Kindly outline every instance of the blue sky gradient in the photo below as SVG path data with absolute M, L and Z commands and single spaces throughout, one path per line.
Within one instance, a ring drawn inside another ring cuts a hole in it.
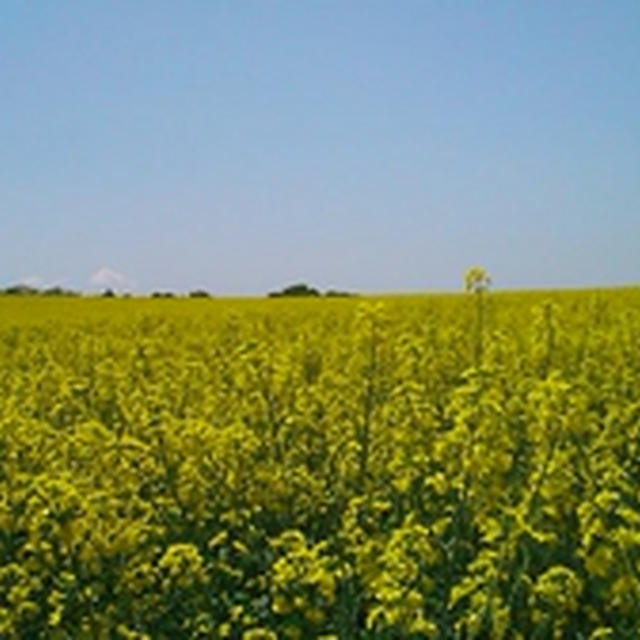
M 640 283 L 640 2 L 383 2 L 350 0 L 219 2 L 9 2 L 2 3 L 0 40 L 0 284 L 24 281 L 93 290 L 109 285 L 137 290 L 206 288 L 217 294 L 254 294 L 297 281 L 361 291 L 405 291 L 459 289 L 464 268 L 476 262 L 488 267 L 497 287 L 556 287 Z

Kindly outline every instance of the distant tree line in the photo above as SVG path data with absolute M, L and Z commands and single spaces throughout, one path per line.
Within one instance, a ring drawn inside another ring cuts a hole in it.
M 59 297 L 63 296 L 68 297 L 76 297 L 81 295 L 79 292 L 57 286 L 41 289 L 23 284 L 16 284 L 0 290 L 0 294 L 14 296 L 44 296 Z
M 0 288 L 0 295 L 22 297 L 79 297 L 83 295 L 81 292 L 57 286 L 42 289 L 25 284 L 16 284 L 4 288 Z M 104 298 L 127 297 L 132 297 L 132 294 L 127 292 L 119 293 L 111 288 L 107 288 L 97 295 Z M 186 296 L 190 298 L 208 298 L 212 297 L 210 293 L 203 289 L 197 289 L 189 292 Z M 149 296 L 153 298 L 173 298 L 179 295 L 171 291 L 154 291 Z
M 64 297 L 78 297 L 84 295 L 80 292 L 58 286 L 41 289 L 25 284 L 16 284 L 0 290 L 0 295 L 15 296 Z M 304 283 L 296 283 L 288 286 L 278 291 L 272 291 L 267 294 L 269 298 L 288 297 L 351 297 L 358 294 L 345 291 L 330 289 L 323 293 L 319 290 Z M 169 290 L 159 290 L 151 292 L 148 296 L 155 299 L 166 299 L 175 298 L 183 295 L 189 298 L 209 298 L 213 295 L 203 289 L 196 289 L 182 295 Z M 119 293 L 111 288 L 107 288 L 97 295 L 105 298 L 126 297 L 132 297 L 131 293 Z
M 319 297 L 324 295 L 326 297 L 348 297 L 355 296 L 356 294 L 344 291 L 329 289 L 323 295 L 319 290 L 304 283 L 297 283 L 288 286 L 279 291 L 268 292 L 268 297 L 272 298 L 285 297 Z
M 198 289 L 192 291 L 187 294 L 187 297 L 192 298 L 210 298 L 211 294 L 207 291 L 202 289 Z M 151 298 L 174 298 L 179 295 L 171 291 L 155 291 L 151 293 Z

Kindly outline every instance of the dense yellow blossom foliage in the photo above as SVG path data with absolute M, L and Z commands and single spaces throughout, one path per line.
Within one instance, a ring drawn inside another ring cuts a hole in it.
M 330 300 L 0 300 L 0 637 L 70 639 L 225 638 L 246 640 L 416 638 L 452 639 L 637 638 L 640 633 L 640 290 L 492 294 L 473 286 L 469 295 Z

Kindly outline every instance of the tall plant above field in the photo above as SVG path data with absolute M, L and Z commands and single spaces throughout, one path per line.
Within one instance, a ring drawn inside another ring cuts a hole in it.
M 465 271 L 464 280 L 465 291 L 474 293 L 476 304 L 476 333 L 474 343 L 474 362 L 477 367 L 481 363 L 483 351 L 484 334 L 485 314 L 485 303 L 484 299 L 487 291 L 492 282 L 489 274 L 485 268 L 480 266 L 472 266 Z
M 486 269 L 480 266 L 472 266 L 466 270 L 464 277 L 465 290 L 469 292 L 480 294 L 486 291 L 492 283 L 491 278 Z

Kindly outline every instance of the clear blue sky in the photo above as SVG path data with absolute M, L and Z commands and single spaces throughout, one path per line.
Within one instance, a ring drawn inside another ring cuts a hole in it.
M 573 286 L 640 282 L 640 4 L 639 0 L 538 2 L 319 1 L 135 2 L 22 2 L 7 0 L 0 10 L 0 285 L 21 281 L 95 289 L 110 283 L 140 290 L 207 288 L 216 293 L 258 293 L 296 281 L 364 291 L 459 289 L 464 268 L 475 262 L 488 267 L 498 287 Z

